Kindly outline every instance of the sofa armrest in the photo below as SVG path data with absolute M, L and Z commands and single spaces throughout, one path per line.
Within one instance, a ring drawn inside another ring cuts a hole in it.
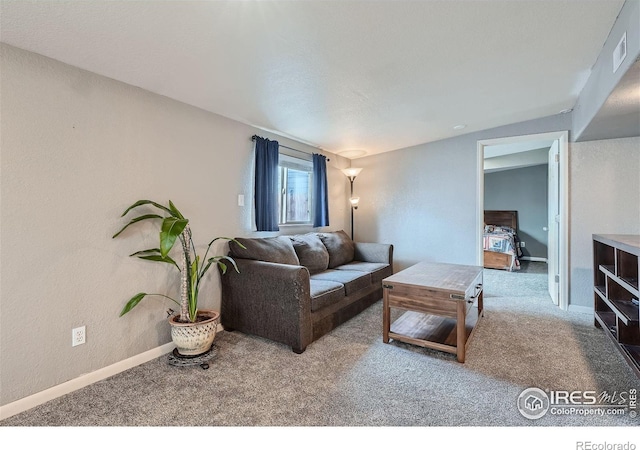
M 389 244 L 373 243 L 367 243 L 355 242 L 355 260 L 359 261 L 392 264 L 393 262 L 393 245 Z
M 306 267 L 238 258 L 234 258 L 239 270 L 239 274 L 231 268 L 221 278 L 222 293 L 221 308 L 221 322 L 225 329 L 235 329 L 245 333 L 259 336 L 289 345 L 297 352 L 303 351 L 312 340 L 311 306 L 309 273 Z

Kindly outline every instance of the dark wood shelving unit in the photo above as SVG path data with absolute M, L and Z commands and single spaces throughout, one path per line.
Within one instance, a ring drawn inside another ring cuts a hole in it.
M 638 286 L 638 270 L 640 259 L 640 235 L 604 235 L 593 234 L 594 278 L 594 307 L 595 315 L 594 320 L 595 326 L 602 328 L 622 354 L 638 376 L 640 378 L 640 327 L 639 306 L 633 302 L 640 298 L 640 292 Z

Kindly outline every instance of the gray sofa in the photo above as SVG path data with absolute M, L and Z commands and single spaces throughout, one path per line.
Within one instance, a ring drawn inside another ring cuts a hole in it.
M 355 242 L 343 231 L 263 238 L 235 238 L 245 249 L 230 241 L 229 255 L 236 261 L 240 274 L 230 269 L 221 278 L 222 291 L 221 322 L 226 331 L 236 330 L 282 343 L 291 347 L 294 352 L 302 353 L 310 343 L 356 315 L 382 298 L 382 279 L 392 275 L 393 245 L 387 244 Z

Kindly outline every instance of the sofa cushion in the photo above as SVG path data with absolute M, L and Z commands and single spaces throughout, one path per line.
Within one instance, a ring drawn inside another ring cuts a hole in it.
M 371 275 L 365 272 L 345 270 L 335 270 L 329 269 L 321 273 L 312 275 L 311 274 L 311 279 L 316 280 L 331 281 L 343 284 L 344 286 L 344 292 L 347 296 L 371 285 Z
M 267 238 L 234 238 L 247 248 L 243 249 L 233 241 L 229 241 L 230 256 L 236 258 L 241 258 L 293 265 L 299 265 L 299 261 L 290 238 L 285 236 Z
M 340 231 L 333 232 L 317 233 L 328 252 L 329 258 L 328 268 L 331 269 L 336 267 L 353 261 L 355 252 L 355 244 L 351 239 L 344 231 L 340 230 Z
M 392 270 L 391 265 L 383 263 L 374 263 L 358 261 L 352 261 L 350 263 L 336 267 L 335 270 L 344 270 L 365 272 L 371 274 L 372 283 L 380 283 L 383 279 L 392 275 Z
M 299 260 L 300 265 L 307 267 L 307 268 L 311 274 L 322 272 L 328 268 L 329 260 L 329 254 L 324 244 L 316 233 L 306 233 L 308 234 L 300 235 L 290 236 L 295 251 Z
M 343 299 L 345 295 L 344 286 L 340 283 L 331 281 L 310 279 L 310 283 L 311 311 L 314 312 L 324 307 L 338 302 Z

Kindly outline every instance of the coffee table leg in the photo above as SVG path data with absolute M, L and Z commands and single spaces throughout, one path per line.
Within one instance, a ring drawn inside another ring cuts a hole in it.
M 457 301 L 457 331 L 456 329 L 457 336 L 457 359 L 460 363 L 464 363 L 465 359 L 466 339 L 466 301 Z
M 388 293 L 388 289 L 383 288 L 383 343 L 389 343 L 390 319 L 390 313 Z

